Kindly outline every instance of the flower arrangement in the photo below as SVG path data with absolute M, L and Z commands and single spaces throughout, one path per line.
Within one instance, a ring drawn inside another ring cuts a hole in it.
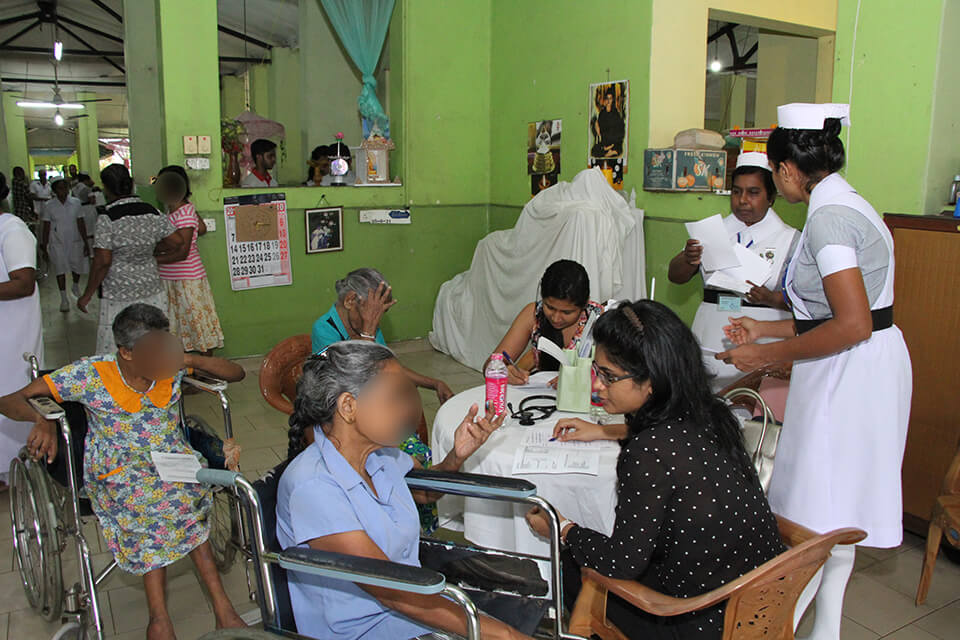
M 231 154 L 237 154 L 243 152 L 243 141 L 246 135 L 246 131 L 244 126 L 241 122 L 231 119 L 221 119 L 221 146 L 224 153 Z

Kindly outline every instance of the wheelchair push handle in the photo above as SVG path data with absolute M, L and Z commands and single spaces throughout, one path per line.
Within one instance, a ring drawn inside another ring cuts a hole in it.
M 236 478 L 242 476 L 239 472 L 227 470 L 203 468 L 197 471 L 196 478 L 199 483 L 231 487 L 235 485 Z

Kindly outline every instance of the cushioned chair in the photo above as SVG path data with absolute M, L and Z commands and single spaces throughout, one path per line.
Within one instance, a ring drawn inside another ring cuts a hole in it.
M 312 354 L 311 336 L 307 334 L 300 334 L 285 339 L 276 345 L 263 359 L 259 374 L 259 383 L 261 392 L 265 400 L 276 409 L 288 415 L 292 414 L 297 382 L 301 376 L 306 359 Z M 423 443 L 429 445 L 425 416 L 421 411 L 420 422 L 417 429 L 417 435 Z
M 607 593 L 613 593 L 638 608 L 654 615 L 668 617 L 705 609 L 721 602 L 726 602 L 723 640 L 792 640 L 794 607 L 801 593 L 811 578 L 827 559 L 833 546 L 839 544 L 855 544 L 866 537 L 866 533 L 860 529 L 846 528 L 820 535 L 786 519 L 777 517 L 781 536 L 790 549 L 728 584 L 696 597 L 678 598 L 659 593 L 635 581 L 612 579 L 587 568 L 582 569 L 582 588 L 574 607 L 570 625 L 570 633 L 588 637 L 593 634 L 605 640 L 622 640 L 628 638 L 606 618 Z
M 932 578 L 934 568 L 941 543 L 945 533 L 945 539 L 953 548 L 960 549 L 960 450 L 958 450 L 945 476 L 942 493 L 936 500 L 930 519 L 925 556 L 915 604 L 920 605 L 925 602 Z

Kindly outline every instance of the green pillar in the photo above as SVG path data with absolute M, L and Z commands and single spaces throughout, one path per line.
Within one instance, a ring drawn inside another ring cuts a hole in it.
M 286 137 L 284 142 L 285 156 L 278 159 L 277 178 L 280 184 L 299 184 L 306 179 L 307 166 L 306 161 L 312 149 L 303 150 L 300 129 L 300 101 L 290 99 L 290 87 L 298 86 L 300 78 L 300 61 L 299 50 L 292 50 L 288 48 L 276 47 L 271 52 L 271 63 L 269 67 L 269 117 L 285 126 Z
M 79 171 L 90 174 L 96 182 L 99 171 L 99 128 L 96 102 L 85 103 L 85 108 L 83 113 L 88 117 L 77 119 L 76 143 Z M 98 96 L 94 93 L 82 92 L 77 95 L 79 100 L 94 99 Z
M 2 93 L 2 102 L 0 102 L 0 118 L 2 122 L 0 126 L 0 140 L 3 144 L 4 150 L 0 151 L 0 170 L 7 174 L 8 180 L 12 178 L 12 169 L 16 166 L 21 166 L 28 172 L 29 156 L 26 137 L 26 131 L 22 109 L 16 106 L 17 99 L 13 93 Z
M 220 142 L 219 109 L 210 107 L 220 104 L 216 3 L 191 0 L 125 0 L 125 40 L 132 45 L 126 48 L 132 163 L 137 184 L 144 185 L 163 166 L 169 164 L 185 165 L 183 137 L 187 135 L 211 136 L 210 170 L 188 170 L 195 204 L 199 211 L 209 211 L 219 208 L 219 191 L 222 185 Z
M 160 80 L 160 49 L 158 7 L 158 0 L 123 0 L 124 52 L 127 88 L 129 137 L 131 142 L 131 162 L 133 177 L 138 185 L 149 185 L 150 179 L 164 164 L 163 132 L 164 128 L 161 99 L 162 87 Z M 194 3 L 201 6 L 210 3 Z M 189 48 L 189 43 L 180 45 Z
M 220 103 L 221 107 L 221 114 L 223 118 L 234 118 L 238 115 L 245 109 L 244 98 L 244 78 L 240 75 L 228 75 L 220 77 L 221 87 Z
M 222 185 L 222 155 L 220 149 L 220 121 L 219 110 L 213 107 L 219 103 L 219 79 L 217 15 L 216 2 L 197 2 L 193 0 L 163 0 L 158 6 L 160 46 L 165 159 L 167 163 L 184 165 L 183 135 L 211 136 L 210 170 L 188 171 L 195 205 L 199 211 L 210 211 L 220 208 L 219 196 Z

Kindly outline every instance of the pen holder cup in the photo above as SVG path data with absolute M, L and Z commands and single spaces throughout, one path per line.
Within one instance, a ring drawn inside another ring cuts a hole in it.
M 593 357 L 578 357 L 576 350 L 566 349 L 567 361 L 575 364 L 561 364 L 557 388 L 557 410 L 576 413 L 589 413 L 591 405 L 592 378 L 591 372 Z

